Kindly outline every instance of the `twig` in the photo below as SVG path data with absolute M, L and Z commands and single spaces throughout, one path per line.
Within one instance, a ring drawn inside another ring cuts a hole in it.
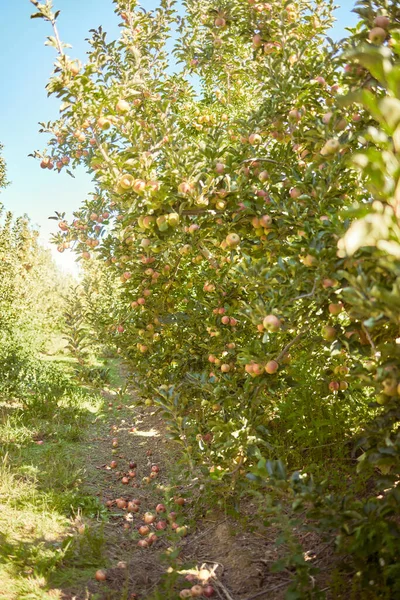
M 217 262 L 214 257 L 209 250 L 200 244 L 199 243 L 199 248 L 200 252 L 209 262 L 212 266 L 215 270 L 219 266 Z
M 293 301 L 300 299 L 309 297 L 313 297 L 315 293 L 317 281 L 315 279 L 313 287 L 311 292 L 297 296 L 298 297 L 293 298 Z
M 305 334 L 307 330 L 303 329 L 299 334 L 297 334 L 293 340 L 286 345 L 282 351 L 275 360 L 275 361 L 279 363 L 279 362 L 285 355 L 290 348 Z
M 212 211 L 212 209 L 189 209 L 187 210 L 183 210 L 180 214 L 186 216 L 195 215 L 208 213 Z
M 56 24 L 56 20 L 54 19 L 50 21 L 53 28 L 53 30 L 56 41 L 58 53 L 61 55 L 59 56 L 64 56 L 64 53 L 59 35 L 58 29 Z
M 261 161 L 270 163 L 276 165 L 280 165 L 280 163 L 272 159 L 268 158 L 253 158 L 242 161 L 241 165 L 242 164 L 254 162 L 261 162 Z
M 97 147 L 104 159 L 107 165 L 114 176 L 118 177 L 119 173 L 118 169 L 114 166 L 113 162 L 107 153 L 101 145 L 97 134 L 95 130 L 93 125 L 92 124 L 91 131 L 92 129 L 93 138 L 95 139 Z
M 368 330 L 365 326 L 363 322 L 362 324 L 362 328 L 369 342 L 374 353 L 374 356 L 376 353 L 376 347 Z
M 263 590 L 245 599 L 246 600 L 253 600 L 265 594 L 269 593 L 285 586 L 289 584 L 290 582 L 291 581 L 286 581 L 271 588 L 266 588 Z
M 230 600 L 234 600 L 234 599 L 230 594 L 230 593 L 227 589 L 219 580 L 215 580 L 214 583 L 215 586 L 220 588 L 224 593 L 227 599 Z
M 232 472 L 228 472 L 227 475 L 232 476 L 234 475 L 240 470 L 244 463 L 244 457 L 245 456 L 241 455 L 238 465 L 236 466 Z

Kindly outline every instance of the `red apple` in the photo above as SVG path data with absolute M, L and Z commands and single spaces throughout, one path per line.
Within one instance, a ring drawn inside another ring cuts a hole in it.
M 105 581 L 107 577 L 106 572 L 102 570 L 97 570 L 95 574 L 95 577 L 97 581 Z
M 279 366 L 279 364 L 274 360 L 272 360 L 268 362 L 265 367 L 265 371 L 269 374 L 273 374 L 278 370 Z

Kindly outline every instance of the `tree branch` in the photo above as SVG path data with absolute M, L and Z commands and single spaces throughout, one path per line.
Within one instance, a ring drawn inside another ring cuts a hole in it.
M 200 252 L 210 263 L 215 269 L 219 266 L 217 262 L 214 257 L 209 250 L 200 244 L 198 245 Z
M 113 165 L 113 163 L 111 159 L 107 153 L 101 145 L 98 137 L 93 126 L 91 128 L 93 136 L 93 138 L 96 140 L 96 144 L 106 163 L 113 174 L 113 175 L 117 177 L 119 176 L 119 172 L 117 168 Z
M 275 360 L 275 361 L 279 363 L 285 355 L 290 348 L 306 333 L 307 329 L 304 329 L 298 333 L 284 348 Z
M 272 159 L 268 158 L 253 158 L 249 159 L 243 160 L 241 164 L 243 164 L 255 162 L 267 162 L 276 165 L 280 166 L 282 165 L 278 162 Z
M 309 297 L 313 297 L 315 293 L 317 282 L 315 279 L 314 284 L 312 290 L 310 293 L 303 294 L 296 297 L 292 299 L 294 301 L 300 299 Z
M 369 342 L 374 353 L 375 356 L 376 354 L 376 347 L 368 330 L 362 322 L 362 324 L 361 326 Z
M 55 19 L 51 19 L 51 24 L 53 28 L 54 35 L 56 40 L 57 48 L 59 55 L 64 57 L 65 56 L 60 39 L 58 30 Z

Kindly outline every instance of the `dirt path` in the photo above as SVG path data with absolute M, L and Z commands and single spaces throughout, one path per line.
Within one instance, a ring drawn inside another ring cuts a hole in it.
M 179 474 L 186 468 L 180 457 L 178 447 L 167 439 L 162 420 L 153 408 L 137 407 L 129 396 L 123 401 L 108 393 L 104 396 L 107 407 L 104 418 L 96 421 L 88 433 L 88 457 L 84 479 L 85 491 L 97 497 L 109 510 L 109 519 L 105 522 L 78 518 L 76 526 L 98 545 L 99 567 L 107 578 L 97 582 L 94 576 L 78 588 L 64 589 L 61 597 L 65 600 L 150 600 L 179 598 L 179 591 L 200 583 L 214 588 L 213 597 L 226 600 L 281 599 L 291 576 L 271 572 L 270 568 L 277 556 L 275 545 L 276 532 L 270 528 L 267 533 L 258 527 L 240 527 L 236 521 L 221 511 L 202 505 L 202 490 L 198 481 L 185 477 L 185 488 L 179 483 Z M 157 518 L 144 537 L 139 534 L 138 528 L 145 525 L 143 518 L 147 511 Z M 156 506 L 163 503 L 167 512 L 157 514 Z M 147 540 L 148 547 L 138 547 L 139 540 Z M 245 508 L 251 512 L 251 504 Z M 207 583 L 207 571 L 211 574 Z

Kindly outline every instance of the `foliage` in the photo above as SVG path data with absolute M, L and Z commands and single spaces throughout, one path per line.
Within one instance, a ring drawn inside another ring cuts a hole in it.
M 4 160 L 2 156 L 0 154 L 0 189 L 4 187 L 7 183 L 6 180 L 6 169 Z M 0 152 L 2 151 L 3 147 L 0 143 Z
M 142 400 L 158 405 L 166 415 L 172 435 L 209 476 L 217 482 L 241 479 L 247 470 L 270 483 L 272 473 L 259 474 L 259 462 L 285 457 L 293 469 L 293 459 L 310 455 L 293 452 L 305 423 L 304 450 L 331 445 L 334 459 L 340 457 L 336 447 L 348 442 L 358 457 L 357 488 L 348 488 L 346 498 L 330 498 L 319 485 L 301 494 L 307 502 L 315 502 L 322 527 L 332 517 L 328 530 L 339 528 L 338 546 L 351 554 L 357 580 L 367 584 L 371 566 L 376 585 L 384 584 L 394 591 L 399 563 L 397 539 L 399 456 L 399 199 L 399 144 L 400 60 L 399 11 L 395 2 L 363 0 L 356 5 L 361 22 L 340 45 L 327 38 L 333 7 L 330 0 L 259 3 L 184 1 L 185 15 L 179 15 L 172 0 L 162 0 L 157 11 L 142 11 L 134 0 L 119 0 L 114 4 L 121 19 L 121 39 L 109 42 L 101 28 L 92 32 L 87 65 L 66 56 L 50 1 L 37 6 L 36 18 L 45 18 L 55 29 L 49 42 L 59 53 L 47 91 L 61 99 L 61 119 L 41 126 L 51 136 L 47 152 L 34 152 L 44 168 L 60 170 L 81 164 L 92 174 L 97 189 L 68 224 L 63 213 L 57 215 L 59 231 L 53 238 L 61 252 L 72 245 L 82 261 L 96 264 L 87 270 L 86 289 L 100 311 L 93 311 L 92 322 L 102 340 L 114 341 L 121 354 L 130 362 Z M 174 28 L 177 33 L 173 62 L 168 55 L 168 40 Z M 290 484 L 299 487 L 300 476 Z

